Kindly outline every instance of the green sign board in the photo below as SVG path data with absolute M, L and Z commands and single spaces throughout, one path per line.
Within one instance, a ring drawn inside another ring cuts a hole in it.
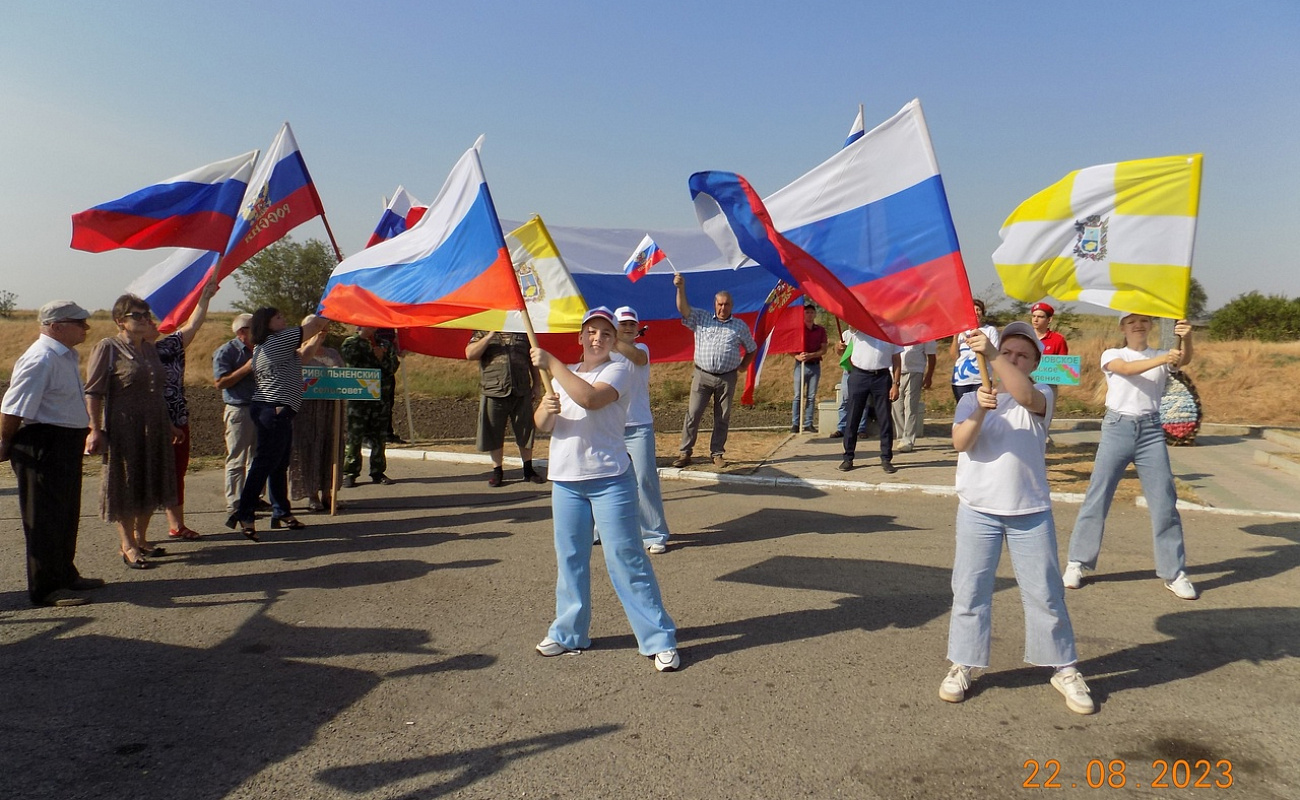
M 1053 385 L 1076 385 L 1080 384 L 1081 362 L 1081 357 L 1076 355 L 1044 355 L 1038 367 L 1031 375 L 1032 381 Z
M 368 401 L 380 401 L 381 369 L 375 368 L 325 367 L 317 366 L 303 366 L 304 399 L 312 399 Z

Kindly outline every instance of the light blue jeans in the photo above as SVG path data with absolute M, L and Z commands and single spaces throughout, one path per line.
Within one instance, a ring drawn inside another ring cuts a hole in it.
M 552 481 L 552 503 L 555 547 L 557 562 L 556 617 L 548 632 L 550 638 L 571 649 L 584 649 L 590 646 L 589 630 L 591 621 L 590 572 L 594 524 L 600 527 L 603 553 L 610 580 L 634 632 L 640 654 L 648 656 L 676 647 L 676 627 L 663 606 L 659 585 L 641 540 L 637 518 L 637 487 L 634 471 L 630 468 L 620 476 L 579 481 Z
M 653 425 L 642 425 L 624 428 L 624 438 L 636 477 L 638 500 L 638 521 L 643 545 L 666 544 L 670 535 L 665 517 L 656 461 L 656 448 Z
M 1118 484 L 1128 464 L 1134 463 L 1150 513 L 1157 575 L 1166 581 L 1173 580 L 1185 566 L 1184 540 L 1181 519 L 1176 507 L 1176 492 L 1163 428 L 1156 413 L 1140 416 L 1124 415 L 1108 410 L 1103 419 L 1100 441 L 1090 482 L 1071 536 L 1068 559 L 1094 570 L 1098 560 L 1107 516 Z
M 1053 518 L 1050 510 L 1025 515 L 1007 516 L 986 514 L 959 503 L 956 521 L 956 546 L 952 578 L 953 603 L 949 631 L 948 659 L 956 664 L 985 669 L 989 665 L 992 633 L 991 614 L 996 572 L 1004 540 L 1010 553 L 1024 611 L 1025 642 L 1024 661 L 1039 666 L 1063 667 L 1077 662 L 1074 634 L 1065 603 Z
M 821 363 L 805 363 L 795 362 L 793 370 L 793 378 L 792 427 L 799 427 L 799 414 L 801 379 L 801 371 L 804 401 L 804 421 L 802 427 L 806 430 L 814 427 L 814 416 L 816 409 L 816 397 L 820 379 L 821 369 Z

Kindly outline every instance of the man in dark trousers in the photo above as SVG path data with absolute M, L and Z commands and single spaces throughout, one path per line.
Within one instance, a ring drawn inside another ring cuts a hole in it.
M 102 579 L 81 577 L 74 564 L 81 504 L 82 464 L 89 424 L 76 346 L 85 341 L 90 313 L 70 300 L 49 302 L 39 310 L 40 336 L 15 363 L 9 386 L 0 405 L 0 461 L 10 460 L 18 482 L 19 503 L 26 541 L 28 589 L 32 604 L 63 607 L 84 605 L 89 600 L 77 593 L 105 585 Z

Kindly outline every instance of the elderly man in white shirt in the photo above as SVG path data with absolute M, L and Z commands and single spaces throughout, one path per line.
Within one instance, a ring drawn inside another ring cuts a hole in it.
M 838 468 L 841 472 L 853 470 L 859 425 L 869 404 L 873 408 L 880 427 L 881 467 L 888 474 L 894 474 L 898 469 L 892 464 L 894 428 L 889 405 L 898 398 L 901 373 L 901 347 L 849 328 L 841 335 L 845 344 L 853 343 L 850 360 L 848 416 L 844 429 L 844 458 Z
M 63 607 L 84 605 L 88 599 L 76 593 L 105 585 L 102 579 L 81 577 L 74 564 L 80 514 L 82 462 L 90 426 L 76 348 L 87 337 L 89 312 L 69 300 L 49 302 L 38 311 L 40 335 L 14 365 L 8 390 L 0 403 L 0 461 L 11 461 L 18 483 L 19 502 L 26 541 L 28 590 L 32 604 Z

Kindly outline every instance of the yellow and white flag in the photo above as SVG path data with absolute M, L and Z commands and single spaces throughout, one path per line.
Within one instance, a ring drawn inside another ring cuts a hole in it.
M 1000 232 L 1002 243 L 992 257 L 1007 296 L 1030 303 L 1049 296 L 1065 301 L 1077 300 L 1122 311 L 1179 319 L 1185 317 L 1201 180 L 1202 153 L 1122 162 L 1080 169 L 1023 202 L 1006 220 Z
M 527 222 L 504 237 L 535 333 L 579 332 L 587 305 L 541 218 L 535 215 Z M 522 315 L 520 311 L 487 311 L 436 325 L 443 328 L 514 332 L 526 332 Z

